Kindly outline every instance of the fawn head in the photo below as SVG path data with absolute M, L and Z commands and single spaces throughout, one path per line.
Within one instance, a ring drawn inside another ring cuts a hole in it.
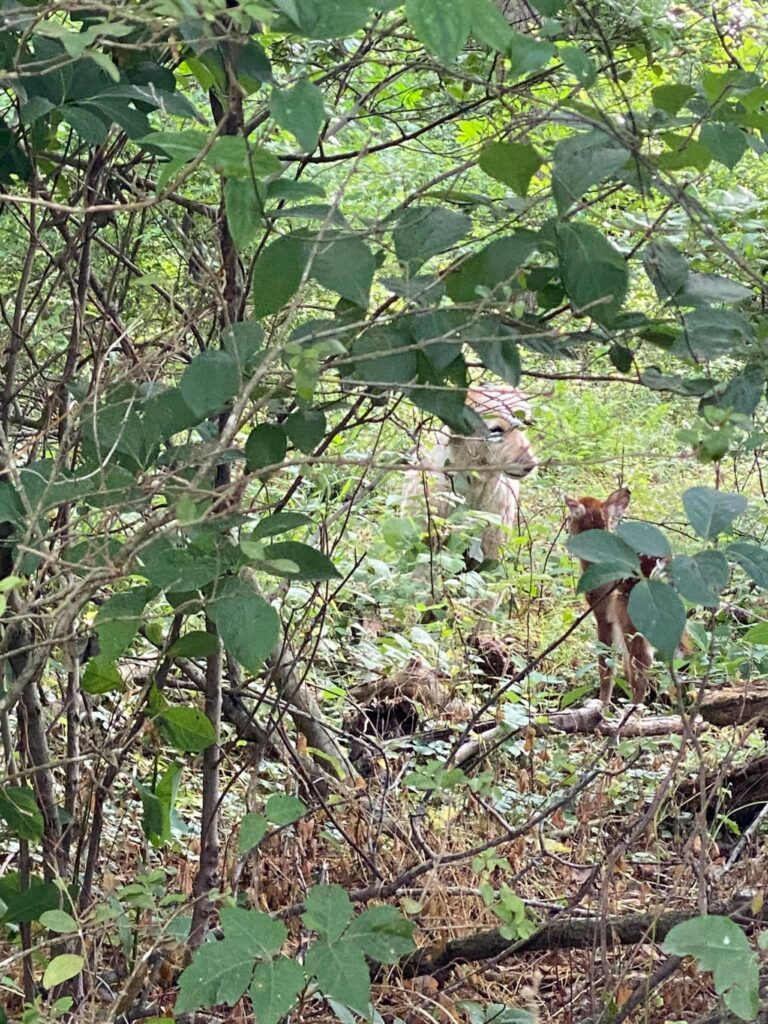
M 604 501 L 591 497 L 570 498 L 566 496 L 564 500 L 569 511 L 568 530 L 572 536 L 592 529 L 612 530 L 616 522 L 626 511 L 629 504 L 631 493 L 629 489 L 625 487 L 613 491 Z
M 501 385 L 488 385 L 469 389 L 466 402 L 483 420 L 489 432 L 486 438 L 464 438 L 468 461 L 475 465 L 492 466 L 512 477 L 519 478 L 526 476 L 537 467 L 538 461 L 524 428 L 531 418 L 531 409 L 527 397 L 515 387 Z

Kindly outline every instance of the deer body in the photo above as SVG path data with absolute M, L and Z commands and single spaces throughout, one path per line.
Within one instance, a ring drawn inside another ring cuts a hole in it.
M 599 641 L 606 646 L 612 647 L 622 655 L 624 672 L 636 703 L 642 703 L 648 684 L 648 673 L 653 661 L 653 648 L 645 638 L 637 632 L 628 611 L 629 595 L 639 579 L 628 578 L 614 583 L 607 583 L 586 593 L 586 600 L 595 617 Z M 604 502 L 592 497 L 564 498 L 570 514 L 568 528 L 571 536 L 590 530 L 612 530 L 617 520 L 627 509 L 630 498 L 629 488 L 615 490 Z M 605 654 L 599 654 L 600 700 L 609 703 L 613 690 L 613 671 Z M 643 576 L 649 577 L 666 561 L 661 558 L 640 555 L 640 565 Z M 581 561 L 582 571 L 589 564 Z
M 487 437 L 468 437 L 454 434 L 446 427 L 438 432 L 436 446 L 426 456 L 430 471 L 410 476 L 403 493 L 403 515 L 418 514 L 426 499 L 433 514 L 445 520 L 460 500 L 456 493 L 459 476 L 465 479 L 465 492 L 462 496 L 465 507 L 498 516 L 500 525 L 486 525 L 480 541 L 484 559 L 499 559 L 506 530 L 514 525 L 518 513 L 520 479 L 537 467 L 537 461 L 522 424 L 531 415 L 527 398 L 516 388 L 505 386 L 483 386 L 468 389 L 467 405 L 483 418 L 489 431 Z

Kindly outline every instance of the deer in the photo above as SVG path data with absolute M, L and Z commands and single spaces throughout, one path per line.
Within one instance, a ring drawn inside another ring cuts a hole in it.
M 634 702 L 641 705 L 647 691 L 649 670 L 653 661 L 654 652 L 650 643 L 636 629 L 629 614 L 628 605 L 631 590 L 639 581 L 639 577 L 631 577 L 615 582 L 606 583 L 586 593 L 586 600 L 596 620 L 598 639 L 605 647 L 613 648 L 622 655 L 625 676 L 630 686 Z M 623 487 L 614 491 L 603 501 L 593 497 L 570 498 L 566 496 L 564 500 L 569 512 L 568 531 L 572 536 L 594 529 L 612 531 L 620 517 L 627 511 L 631 495 L 629 488 Z M 602 652 L 598 659 L 600 682 L 600 699 L 604 704 L 611 701 L 614 684 L 613 672 L 607 654 Z M 642 575 L 647 578 L 658 573 L 669 560 L 662 557 L 639 555 Z M 580 560 L 582 571 L 587 567 L 587 562 Z
M 506 531 L 515 524 L 518 514 L 520 480 L 537 468 L 538 462 L 524 428 L 531 418 L 530 404 L 524 393 L 515 387 L 504 385 L 483 385 L 468 388 L 466 404 L 484 420 L 487 431 L 484 436 L 461 436 L 444 427 L 437 433 L 437 444 L 427 455 L 428 470 L 412 474 L 404 489 L 402 511 L 404 515 L 419 514 L 426 500 L 433 514 L 446 520 L 455 505 L 463 502 L 466 508 L 496 516 L 500 524 L 487 524 L 479 540 L 484 561 L 499 561 Z M 460 476 L 465 478 L 465 493 L 460 496 L 456 493 Z

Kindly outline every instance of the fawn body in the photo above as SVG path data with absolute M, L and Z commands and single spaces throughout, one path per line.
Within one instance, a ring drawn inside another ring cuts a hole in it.
M 645 638 L 637 632 L 628 611 L 629 594 L 639 579 L 634 577 L 599 586 L 585 595 L 595 617 L 599 642 L 621 653 L 625 675 L 630 685 L 634 702 L 641 703 L 648 687 L 648 673 L 653 661 L 653 648 Z M 619 488 L 602 501 L 592 497 L 564 498 L 570 514 L 568 528 L 571 536 L 590 530 L 612 530 L 616 522 L 627 509 L 630 498 L 629 488 Z M 601 653 L 599 657 L 600 699 L 604 702 L 610 702 L 614 686 L 613 673 L 606 654 Z M 643 576 L 648 577 L 666 563 L 664 558 L 640 555 L 640 565 Z M 582 570 L 589 564 L 581 561 Z
M 438 432 L 436 446 L 427 454 L 427 462 L 433 469 L 422 474 L 411 474 L 403 492 L 403 514 L 417 514 L 427 500 L 434 515 L 446 519 L 459 500 L 455 492 L 457 477 L 463 476 L 466 482 L 463 503 L 466 508 L 499 516 L 499 525 L 489 524 L 484 528 L 480 541 L 483 558 L 498 560 L 506 529 L 514 525 L 518 512 L 520 479 L 530 473 L 538 464 L 523 424 L 530 419 L 530 407 L 524 394 L 514 387 L 502 385 L 488 385 L 468 388 L 467 405 L 482 417 L 489 431 L 488 437 L 468 437 L 455 434 L 445 427 Z

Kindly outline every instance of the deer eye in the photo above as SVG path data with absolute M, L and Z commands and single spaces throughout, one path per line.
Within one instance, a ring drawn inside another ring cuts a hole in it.
M 502 435 L 506 432 L 506 428 L 498 424 L 495 424 L 489 427 L 490 433 L 494 435 Z

